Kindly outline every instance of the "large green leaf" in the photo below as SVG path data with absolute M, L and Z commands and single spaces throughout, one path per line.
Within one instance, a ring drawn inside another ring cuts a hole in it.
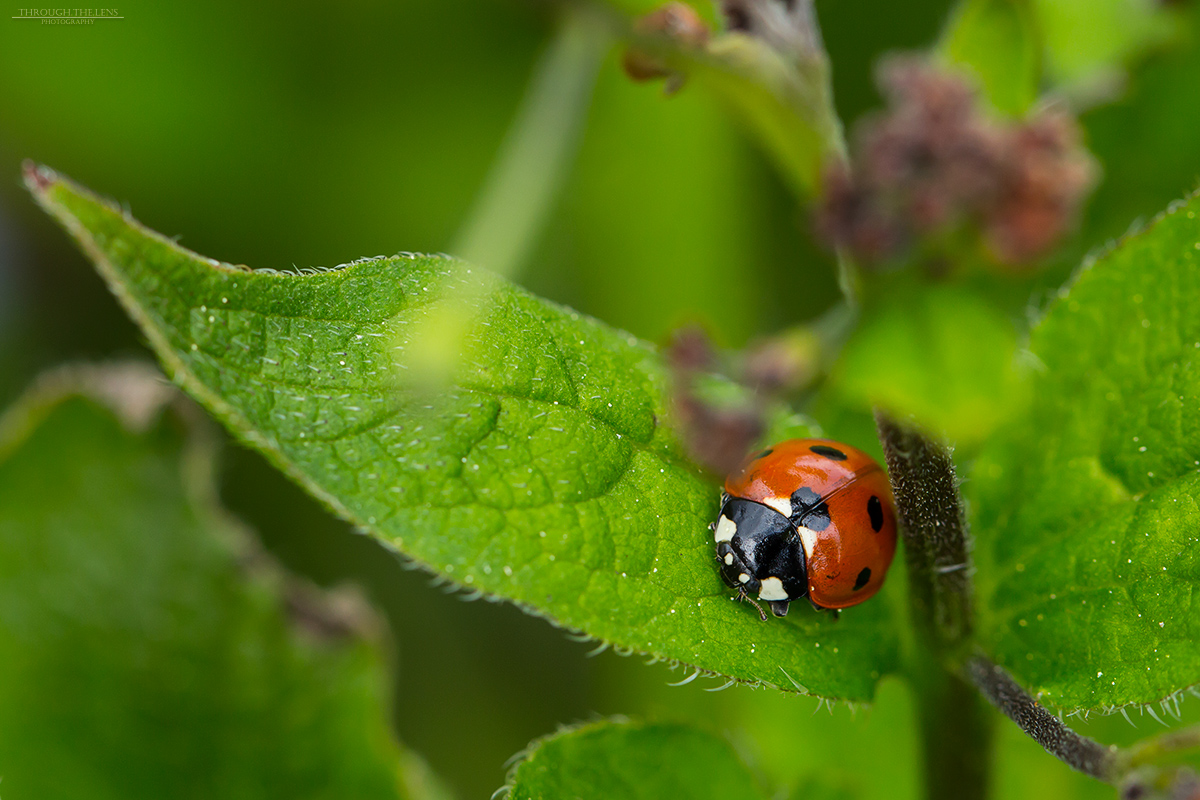
M 47 383 L 0 419 L 0 775 L 5 799 L 194 797 L 365 798 L 436 797 L 432 792 L 406 792 L 402 755 L 388 729 L 386 683 L 380 649 L 364 632 L 361 613 L 342 611 L 324 595 L 283 575 L 246 539 L 246 532 L 212 503 L 212 437 L 188 436 L 180 416 L 167 414 L 155 421 L 155 404 L 164 387 L 147 367 L 141 373 L 105 371 Z M 121 419 L 92 397 L 120 395 Z
M 683 724 L 626 722 L 613 720 L 566 730 L 534 743 L 509 778 L 510 800 L 538 800 L 563 797 L 578 800 L 621 798 L 626 800 L 674 798 L 725 800 L 732 797 L 753 799 L 766 797 L 727 741 Z
M 978 542 L 981 636 L 992 654 L 1044 700 L 1060 707 L 1090 709 L 1156 701 L 1200 681 L 1200 379 L 1200 229 L 1196 199 L 1182 204 L 1081 272 L 1073 285 L 1062 293 L 1033 332 L 1029 350 L 1042 362 L 1031 413 L 988 444 L 966 488 L 971 499 Z
M 608 643 L 735 678 L 848 699 L 870 699 L 877 678 L 897 667 L 898 647 L 891 607 L 881 600 L 847 611 L 838 622 L 797 604 L 789 618 L 762 623 L 752 608 L 736 603 L 718 577 L 707 526 L 717 511 L 718 489 L 685 460 L 670 426 L 665 370 L 653 350 L 630 336 L 493 280 L 486 295 L 470 269 L 451 259 L 409 256 L 368 260 L 314 274 L 286 274 L 229 266 L 190 253 L 44 169 L 27 179 L 37 198 L 77 239 L 144 331 L 171 375 L 229 426 L 337 512 L 458 585 L 507 599 Z M 464 314 L 471 320 L 464 346 L 441 389 L 414 376 L 434 324 Z

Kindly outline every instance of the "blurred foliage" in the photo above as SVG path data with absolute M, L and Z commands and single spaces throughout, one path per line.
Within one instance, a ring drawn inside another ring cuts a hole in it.
M 180 414 L 159 412 L 161 388 L 152 369 L 53 375 L 0 418 L 0 773 L 6 798 L 283 797 L 424 798 L 405 791 L 400 752 L 387 729 L 384 665 L 372 617 L 355 598 L 324 596 L 275 569 L 240 525 L 213 504 L 213 433 L 190 405 Z M 90 383 L 111 389 L 107 397 L 89 390 Z M 120 403 L 115 414 L 105 402 Z
M 1048 81 L 1064 87 L 1067 92 L 1093 100 L 1111 95 L 1124 79 L 1124 67 L 1170 37 L 1173 25 L 1169 12 L 1153 0 L 1031 0 L 1043 48 Z
M 553 5 L 516 0 L 414 0 L 396 5 L 356 3 L 333 10 L 314 4 L 122 6 L 123 19 L 70 29 L 7 19 L 0 32 L 0 182 L 0 399 L 11 398 L 43 367 L 66 358 L 140 352 L 139 335 L 82 260 L 21 193 L 15 180 L 22 157 L 44 161 L 128 203 L 154 229 L 185 233 L 184 245 L 220 258 L 274 268 L 340 263 L 358 255 L 450 248 L 487 176 L 558 20 Z M 395 718 L 399 731 L 464 797 L 485 796 L 503 780 L 503 760 L 558 724 L 598 713 L 694 720 L 721 727 L 768 785 L 832 796 L 915 797 L 921 793 L 911 699 L 899 681 L 884 681 L 870 710 L 811 715 L 813 702 L 739 687 L 708 695 L 699 684 L 665 688 L 683 675 L 607 654 L 584 660 L 585 647 L 510 606 L 463 602 L 425 586 L 426 579 L 331 517 L 252 452 L 230 448 L 221 490 L 231 506 L 260 529 L 267 546 L 292 568 L 326 585 L 356 578 L 389 615 L 399 653 Z M 833 258 L 810 240 L 808 221 L 745 129 L 699 84 L 667 99 L 656 85 L 629 85 L 613 52 L 601 66 L 577 155 L 518 280 L 535 292 L 657 341 L 681 321 L 703 321 L 723 344 L 736 346 L 815 317 L 838 301 Z M 1027 308 L 1053 293 L 1083 255 L 1190 190 L 1200 172 L 1193 91 L 1200 79 L 1200 11 L 1191 3 L 1170 10 L 1182 23 L 1174 37 L 1148 2 L 998 3 L 964 3 L 955 19 L 1033 8 L 1050 15 L 1039 54 L 1039 87 L 1065 86 L 1090 103 L 1107 92 L 1114 100 L 1082 115 L 1088 145 L 1105 170 L 1077 232 L 1040 274 L 951 289 L 981 297 L 1020 339 Z M 1001 108 L 1017 108 L 1028 99 L 1028 49 L 1007 61 L 999 43 L 1015 28 L 987 25 L 950 37 L 948 1 L 820 0 L 818 10 L 831 59 L 835 102 L 847 125 L 880 103 L 871 74 L 881 52 L 955 41 L 954 60 L 979 60 L 985 85 L 1011 70 L 1014 82 L 989 88 Z M 999 728 L 997 797 L 1103 797 L 1112 790 L 1070 772 L 1009 725 Z M 811 411 L 828 432 L 868 449 L 875 446 L 871 419 L 834 392 L 821 392 Z M 1137 730 L 1118 717 L 1094 718 L 1082 731 L 1107 742 L 1129 743 L 1158 723 L 1130 709 Z M 902 603 L 902 582 L 894 575 L 881 602 Z M 644 11 L 657 3 L 620 0 L 625 9 Z
M 1040 89 L 1042 55 L 1033 11 L 1029 4 L 1020 0 L 967 0 L 959 4 L 949 21 L 937 51 L 952 65 L 966 69 L 976 79 L 984 95 L 997 111 L 1014 116 L 1023 115 L 1036 100 Z
M 959 287 L 918 287 L 904 285 L 881 295 L 877 306 L 867 305 L 862 325 L 850 336 L 831 380 L 833 389 L 841 393 L 848 403 L 865 411 L 876 406 L 895 412 L 911 414 L 922 420 L 937 420 L 940 429 L 957 443 L 973 444 L 1000 421 L 1020 411 L 1023 398 L 1022 376 L 1015 361 L 1017 333 L 1011 321 L 978 295 Z

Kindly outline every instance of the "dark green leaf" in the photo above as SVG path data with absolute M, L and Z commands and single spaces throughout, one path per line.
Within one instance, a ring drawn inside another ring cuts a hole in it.
M 1179 206 L 1081 272 L 1073 286 L 1063 292 L 1033 332 L 1030 349 L 1042 364 L 1031 412 L 988 444 L 966 487 L 972 502 L 978 545 L 981 634 L 991 653 L 1042 699 L 1059 707 L 1091 709 L 1157 701 L 1200 680 L 1200 506 L 1200 315 L 1200 225 L 1195 199 Z
M 725 800 L 729 798 L 765 798 L 748 770 L 725 740 L 685 725 L 605 721 L 561 732 L 534 743 L 509 780 L 511 800 L 540 800 L 559 797 L 580 800 L 620 798 L 627 800 L 673 798 Z
M 879 600 L 851 610 L 835 622 L 798 603 L 789 618 L 762 623 L 752 608 L 736 603 L 717 575 L 708 524 L 717 512 L 718 490 L 685 461 L 669 423 L 666 373 L 654 351 L 634 338 L 494 280 L 486 297 L 469 269 L 451 259 L 408 256 L 370 260 L 311 275 L 256 272 L 207 260 L 180 248 L 49 172 L 39 171 L 29 178 L 38 200 L 74 234 L 144 331 L 173 377 L 235 431 L 340 514 L 459 585 L 511 600 L 611 644 L 740 679 L 851 699 L 868 699 L 878 678 L 897 667 L 898 647 L 891 607 Z M 439 345 L 454 361 L 439 363 L 451 383 L 439 389 L 417 381 L 415 365 L 426 361 Z M 435 324 L 466 318 L 465 351 L 428 339 Z
M 123 421 L 93 399 L 75 394 L 84 383 L 49 382 L 0 419 L 0 773 L 5 800 L 184 797 L 375 798 L 430 797 L 402 791 L 401 754 L 388 728 L 385 670 L 359 603 L 341 603 L 283 576 L 212 501 L 212 435 L 186 437 L 180 416 L 168 414 L 153 422 L 162 384 L 152 376 L 111 372 L 89 374 L 92 393 L 119 394 Z M 129 425 L 149 426 L 139 434 Z

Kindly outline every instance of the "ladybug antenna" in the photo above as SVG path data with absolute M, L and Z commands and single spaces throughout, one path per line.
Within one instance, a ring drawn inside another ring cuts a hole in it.
M 741 588 L 740 593 L 740 597 L 739 599 L 747 601 L 756 608 L 762 621 L 765 622 L 768 620 L 768 616 L 764 611 L 759 603 L 754 600 L 745 590 L 744 588 Z

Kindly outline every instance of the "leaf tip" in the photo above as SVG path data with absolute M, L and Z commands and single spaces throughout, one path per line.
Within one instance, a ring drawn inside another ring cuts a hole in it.
M 52 184 L 59 181 L 59 176 L 50 168 L 36 163 L 29 159 L 25 159 L 22 164 L 23 179 L 26 186 L 33 194 L 38 195 L 45 194 Z

